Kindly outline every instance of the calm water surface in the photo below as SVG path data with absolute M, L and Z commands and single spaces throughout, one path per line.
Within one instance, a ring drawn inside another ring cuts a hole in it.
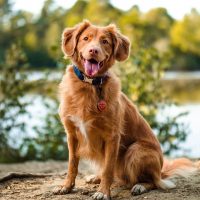
M 175 116 L 182 112 L 188 112 L 188 115 L 182 117 L 179 121 L 187 125 L 189 129 L 189 133 L 185 142 L 180 144 L 181 150 L 176 152 L 171 156 L 187 156 L 195 158 L 200 158 L 200 98 L 198 103 L 191 103 L 190 98 L 190 91 L 185 91 L 187 99 L 185 104 L 181 104 L 180 106 L 175 106 L 165 107 L 164 109 L 160 109 L 157 116 L 160 121 L 164 120 L 168 116 Z M 27 126 L 27 131 L 26 136 L 35 137 L 36 133 L 33 126 L 42 126 L 43 124 L 44 118 L 48 111 L 44 104 L 44 99 L 39 95 L 29 95 L 24 97 L 24 101 L 31 100 L 32 104 L 26 108 L 31 116 L 26 115 L 17 120 L 21 121 L 26 122 Z M 200 80 L 200 71 L 196 72 L 167 72 L 163 78 L 163 79 L 168 80 L 175 80 L 179 79 L 184 81 L 189 79 L 192 80 Z M 41 72 L 35 71 L 28 74 L 28 80 L 35 81 L 41 79 L 46 79 L 46 72 Z M 55 71 L 48 73 L 48 80 L 60 80 L 62 76 L 63 72 Z M 12 133 L 14 138 L 18 137 L 20 142 L 20 138 L 17 130 Z M 53 104 L 49 99 L 46 100 Z M 13 145 L 16 145 L 16 142 L 13 142 Z M 199 90 L 195 92 L 200 92 Z M 23 137 L 25 136 L 20 136 Z
M 199 118 L 200 112 L 200 103 L 198 104 L 186 104 L 178 106 L 175 106 L 165 107 L 165 109 L 158 112 L 158 119 L 162 121 L 167 116 L 175 116 L 180 113 L 184 112 L 188 112 L 188 114 L 184 116 L 179 119 L 179 122 L 183 123 L 187 126 L 188 126 L 189 133 L 187 137 L 186 141 L 180 144 L 181 150 L 176 152 L 177 153 L 173 153 L 173 156 L 186 156 L 195 158 L 199 158 L 200 156 L 200 116 Z
M 178 106 L 173 105 L 175 106 L 166 107 L 163 109 L 159 110 L 157 117 L 158 117 L 159 121 L 165 120 L 164 119 L 168 116 L 169 116 L 173 117 L 182 112 L 188 112 L 188 115 L 184 116 L 180 119 L 179 118 L 179 122 L 182 122 L 189 127 L 189 133 L 187 137 L 187 140 L 180 145 L 181 149 L 181 150 L 176 152 L 171 155 L 174 156 L 187 156 L 195 158 L 199 158 L 200 156 L 200 116 L 199 118 L 200 110 L 200 103 L 198 104 L 186 104 Z M 45 115 L 49 112 L 47 108 L 46 108 L 44 104 L 44 100 L 41 96 L 37 95 L 28 95 L 30 96 L 26 96 L 26 100 L 31 100 L 32 104 L 27 107 L 27 112 L 28 110 L 30 116 L 26 115 L 17 120 L 21 121 L 26 122 L 27 127 L 27 131 L 26 136 L 34 137 L 38 136 L 37 135 L 34 129 L 34 126 L 42 126 L 43 124 L 44 119 Z M 13 138 L 18 137 L 19 141 L 20 139 L 17 129 L 16 132 L 13 132 Z M 45 100 L 52 104 L 52 106 L 56 106 L 55 105 L 51 100 L 47 99 Z M 25 137 L 21 135 L 21 138 Z

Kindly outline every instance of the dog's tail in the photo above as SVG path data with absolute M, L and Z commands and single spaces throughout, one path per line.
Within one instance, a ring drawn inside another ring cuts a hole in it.
M 168 160 L 164 160 L 163 169 L 162 167 L 161 176 L 162 179 L 157 182 L 156 185 L 160 188 L 164 189 L 168 189 L 175 188 L 176 187 L 174 183 L 169 179 L 177 177 L 182 177 L 186 178 L 196 173 L 200 168 L 200 161 L 194 162 L 191 161 L 191 160 L 184 158 L 181 158 L 170 161 Z

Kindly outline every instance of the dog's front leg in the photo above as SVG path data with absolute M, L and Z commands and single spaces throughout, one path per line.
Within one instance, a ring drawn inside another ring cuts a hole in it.
M 104 164 L 101 177 L 101 182 L 98 191 L 93 195 L 93 199 L 104 200 L 109 200 L 111 199 L 110 194 L 110 188 L 113 181 L 114 170 L 115 164 L 117 157 L 119 145 L 119 137 L 120 136 L 116 135 L 111 138 L 107 139 L 107 141 L 105 141 L 105 157 Z
M 76 153 L 77 148 L 77 144 L 78 142 L 76 137 L 74 133 L 75 128 L 72 126 L 67 125 L 68 129 L 64 124 L 65 128 L 66 131 L 66 128 L 68 133 L 67 136 L 68 148 L 69 152 L 69 156 L 68 169 L 67 176 L 63 184 L 59 187 L 54 190 L 54 194 L 65 194 L 70 193 L 75 184 L 75 179 L 77 175 L 78 171 L 78 168 L 79 158 Z

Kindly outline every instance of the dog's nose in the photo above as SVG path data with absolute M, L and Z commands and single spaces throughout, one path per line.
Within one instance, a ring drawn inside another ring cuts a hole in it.
M 98 52 L 98 49 L 96 48 L 90 48 L 89 51 L 90 54 L 96 54 L 97 56 Z

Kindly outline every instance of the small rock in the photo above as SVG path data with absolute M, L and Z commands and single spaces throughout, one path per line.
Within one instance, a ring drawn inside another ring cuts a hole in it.
M 88 195 L 89 193 L 89 191 L 85 190 L 87 191 L 82 191 L 81 194 L 84 195 Z
M 73 188 L 72 191 L 74 192 L 78 192 L 78 188 Z

